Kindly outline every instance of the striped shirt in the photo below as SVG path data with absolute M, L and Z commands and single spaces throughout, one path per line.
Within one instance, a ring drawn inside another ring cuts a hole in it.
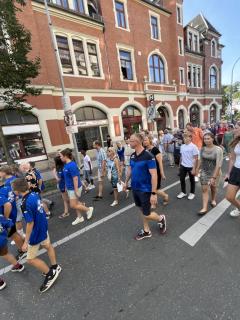
M 107 161 L 107 156 L 105 150 L 103 148 L 99 148 L 101 149 L 97 150 L 97 157 L 98 169 L 100 169 L 101 171 L 102 166 L 102 162 L 105 161 Z

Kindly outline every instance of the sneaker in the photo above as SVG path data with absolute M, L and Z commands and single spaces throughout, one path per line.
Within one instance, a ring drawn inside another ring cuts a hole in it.
M 199 182 L 199 177 L 197 176 L 195 176 L 195 182 Z
M 182 192 L 178 194 L 177 197 L 179 199 L 181 199 L 187 196 L 188 195 Z
M 98 201 L 103 199 L 103 197 L 101 196 L 95 196 L 93 199 L 93 201 Z
M 57 269 L 50 269 L 50 275 L 46 275 L 44 281 L 39 290 L 40 290 L 41 293 L 45 292 L 51 288 L 51 287 L 54 283 L 58 277 L 59 275 L 59 271 L 58 273 Z
M 135 238 L 135 240 L 139 240 L 137 241 L 144 239 L 144 238 L 148 238 L 152 237 L 152 233 L 149 231 L 150 232 L 145 232 L 143 229 L 141 230 L 140 231 Z
M 164 234 L 166 231 L 166 219 L 165 215 L 161 215 L 162 219 L 161 220 L 158 224 L 159 229 L 161 234 Z
M 23 259 L 27 256 L 27 252 L 19 251 L 18 252 L 18 253 L 15 258 L 16 258 L 17 262 L 18 262 Z
M 76 225 L 80 223 L 84 222 L 84 217 L 77 217 L 72 223 L 72 225 Z
M 118 205 L 118 201 L 113 201 L 113 203 L 109 206 L 113 207 L 117 205 Z
M 56 265 L 58 266 L 56 267 L 51 266 L 50 269 L 56 270 L 59 274 L 62 270 L 62 269 L 60 265 Z M 47 275 L 48 274 L 42 273 L 42 276 L 46 277 Z
M 89 210 L 87 212 L 87 220 L 90 220 L 92 217 L 93 212 L 94 208 L 95 207 L 89 207 Z
M 90 184 L 89 187 L 90 191 L 91 190 L 95 188 L 95 185 Z
M 0 279 L 0 290 L 3 290 L 6 286 L 6 282 L 2 279 Z
M 240 210 L 236 209 L 232 211 L 231 210 L 230 215 L 232 217 L 236 217 L 240 216 Z
M 18 263 L 14 266 L 13 267 L 11 270 L 11 272 L 21 272 L 25 269 L 23 265 Z
M 191 193 L 188 195 L 188 200 L 193 200 L 195 198 L 195 194 Z

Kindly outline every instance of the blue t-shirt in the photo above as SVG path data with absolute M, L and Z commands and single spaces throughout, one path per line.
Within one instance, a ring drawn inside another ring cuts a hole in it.
M 121 149 L 117 148 L 117 153 L 120 161 L 123 162 L 124 160 L 124 156 L 125 148 L 123 147 L 119 148 Z
M 8 229 L 9 229 L 13 226 L 13 222 L 9 219 L 7 219 L 2 215 L 0 215 L 0 248 L 5 247 L 7 245 L 8 239 Z
M 43 208 L 40 197 L 39 195 L 33 192 L 25 195 L 22 199 L 22 204 L 21 206 L 24 218 L 27 224 L 32 222 L 34 223 L 31 235 L 30 236 L 29 243 L 30 245 L 34 245 L 38 244 L 46 239 L 48 235 L 48 223 L 46 218 L 46 214 Z
M 73 177 L 78 177 L 78 188 L 80 188 L 82 184 L 81 183 L 80 177 L 80 173 L 78 168 L 76 162 L 72 161 L 70 162 L 65 164 L 63 169 L 65 182 L 67 190 L 74 190 Z
M 13 177 L 9 178 L 6 180 L 4 185 L 0 187 L 0 195 L 4 197 L 9 201 L 6 202 L 10 202 L 12 206 L 12 209 L 9 218 L 13 221 L 14 225 L 16 222 L 17 214 L 16 197 L 16 196 L 12 190 L 11 183 L 16 178 L 14 175 Z
M 3 196 L 5 195 L 0 194 L 0 215 L 4 215 L 4 205 L 9 202 L 7 198 L 8 197 Z
M 152 190 L 151 175 L 149 171 L 149 169 L 156 169 L 156 162 L 154 156 L 149 152 L 145 150 L 143 150 L 138 156 L 135 151 L 130 157 L 131 175 L 131 186 L 133 190 L 145 192 L 151 192 Z
M 60 179 L 58 183 L 58 187 L 61 192 L 64 192 L 65 190 L 65 181 L 63 169 L 58 169 L 56 172 L 59 179 Z
M 42 176 L 39 170 L 35 168 L 33 170 L 35 174 L 37 181 L 38 183 L 39 180 L 43 180 Z M 39 190 L 43 191 L 45 188 L 44 182 L 42 181 L 41 189 Z

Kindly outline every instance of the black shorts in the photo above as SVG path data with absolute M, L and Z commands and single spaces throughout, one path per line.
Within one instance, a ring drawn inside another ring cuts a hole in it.
M 232 185 L 240 187 L 240 169 L 233 166 L 231 171 L 228 183 Z
M 149 216 L 151 213 L 151 205 L 150 200 L 151 196 L 151 192 L 143 192 L 135 190 L 132 191 L 132 192 L 134 200 L 136 206 L 141 208 L 142 212 L 144 216 Z
M 13 234 L 17 232 L 15 224 L 13 227 L 11 227 L 10 231 L 8 233 L 8 238 L 11 238 Z

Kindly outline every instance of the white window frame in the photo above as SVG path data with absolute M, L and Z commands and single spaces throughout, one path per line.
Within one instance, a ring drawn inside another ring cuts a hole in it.
M 184 56 L 184 41 L 183 37 L 178 36 L 178 53 L 180 56 Z M 181 43 L 181 48 L 180 45 L 180 41 Z M 182 50 L 182 54 L 181 52 Z
M 117 42 L 116 46 L 117 50 L 117 54 L 119 66 L 120 80 L 123 82 L 131 82 L 129 83 L 137 82 L 136 69 L 135 56 L 134 52 L 134 48 L 124 44 L 118 44 Z M 133 79 L 133 80 L 124 79 L 122 73 L 121 68 L 120 51 L 121 50 L 130 52 L 131 56 L 132 67 Z
M 211 41 L 211 57 L 217 58 L 218 52 L 216 39 L 215 41 L 214 37 Z M 212 47 L 212 43 L 216 44 L 215 45 L 215 55 L 213 55 Z
M 84 13 L 88 15 L 89 15 L 88 6 L 87 0 L 83 0 L 84 8 Z M 74 10 L 73 1 L 74 0 L 68 0 L 68 3 L 69 9 Z M 56 4 L 56 0 L 52 1 Z
M 190 35 L 188 34 L 192 33 L 193 37 L 192 38 L 192 51 L 195 52 L 200 52 L 200 39 L 198 31 L 192 29 L 188 29 L 187 34 L 187 40 L 188 48 L 190 48 L 190 43 L 189 38 L 190 40 Z M 198 40 L 198 45 L 196 49 L 195 46 L 195 45 L 194 36 L 197 36 Z
M 70 51 L 71 60 L 73 68 L 73 74 L 65 74 L 63 71 L 61 66 L 61 72 L 64 77 L 77 77 L 89 79 L 105 79 L 105 77 L 103 71 L 102 59 L 99 42 L 99 39 L 94 37 L 89 37 L 89 35 L 81 34 L 79 33 L 77 34 L 69 32 L 64 31 L 60 30 L 62 29 L 54 28 L 53 32 L 54 32 L 55 37 L 55 42 L 56 48 L 58 48 L 56 38 L 56 36 L 59 36 L 66 37 L 68 41 L 69 53 Z M 73 39 L 79 40 L 83 42 L 83 44 L 86 66 L 88 75 L 81 75 L 79 74 L 72 42 Z M 87 47 L 87 43 L 92 43 L 96 45 L 96 49 L 99 67 L 100 72 L 100 76 L 98 77 L 93 75 L 90 63 L 89 58 Z M 59 55 L 59 50 L 58 53 Z
M 188 73 L 188 68 L 191 67 L 191 83 L 189 87 L 188 80 L 188 76 L 187 79 L 187 86 L 190 88 L 198 89 L 202 89 L 203 78 L 202 77 L 202 66 L 197 64 L 187 63 L 187 75 Z M 193 86 L 193 69 L 195 66 L 196 74 L 196 82 L 197 86 Z M 200 69 L 200 88 L 198 85 L 198 69 Z
M 113 0 L 113 9 L 115 20 L 115 27 L 121 30 L 122 30 L 130 32 L 129 23 L 128 15 L 127 4 L 127 0 Z M 123 28 L 118 26 L 117 13 L 115 7 L 115 1 L 121 2 L 124 6 L 124 12 L 125 16 L 126 28 Z
M 214 64 L 212 64 L 209 68 L 209 89 L 212 90 L 219 90 L 219 79 L 220 79 L 219 75 L 219 71 L 218 67 Z M 216 70 L 216 84 L 217 84 L 216 88 L 211 88 L 211 69 L 214 67 Z
M 161 37 L 162 39 L 161 35 L 161 31 L 160 16 L 154 12 L 153 11 L 149 11 L 149 17 L 150 29 L 151 39 L 155 41 L 161 42 L 162 41 Z M 153 17 L 157 18 L 158 29 L 158 33 L 159 37 L 158 39 L 153 38 L 152 31 L 151 17 Z
M 186 82 L 185 77 L 185 68 L 183 67 L 179 67 L 179 81 L 180 85 L 185 85 Z M 181 70 L 183 74 L 183 83 L 181 80 Z
M 183 14 L 182 5 L 180 4 L 176 4 L 176 10 L 177 24 L 179 25 L 183 25 Z M 180 23 L 178 20 L 178 7 L 180 10 Z

